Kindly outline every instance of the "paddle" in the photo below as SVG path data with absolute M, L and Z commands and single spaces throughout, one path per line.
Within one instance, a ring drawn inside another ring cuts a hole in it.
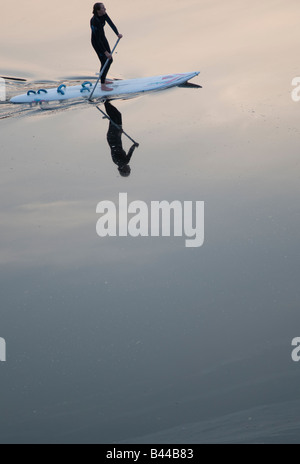
M 18 81 L 22 82 L 26 82 L 28 80 L 21 78 L 10 77 L 4 76 L 0 76 L 2 78 L 8 80 Z
M 130 137 L 122 128 L 122 127 L 117 124 L 103 111 L 97 106 L 96 107 L 104 116 L 104 118 L 108 119 L 112 124 L 120 130 L 121 130 L 124 135 L 128 137 L 128 139 L 132 141 L 136 147 L 139 147 L 139 144 Z
M 91 94 L 89 98 L 89 101 L 92 101 L 92 98 L 96 88 L 107 66 L 109 61 L 110 61 L 110 58 L 108 58 L 105 64 L 100 73 L 96 83 Z M 119 37 L 111 53 L 111 55 L 113 54 L 118 44 L 121 39 Z

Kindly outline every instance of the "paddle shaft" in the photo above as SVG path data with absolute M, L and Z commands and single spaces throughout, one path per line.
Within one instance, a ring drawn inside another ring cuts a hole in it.
M 136 146 L 139 146 L 139 144 L 130 137 L 122 128 L 122 127 L 117 124 L 103 111 L 97 106 L 95 107 L 103 114 L 106 119 L 110 119 L 108 120 L 117 128 L 122 131 L 123 134 L 128 137 L 128 139 L 132 141 Z
M 96 83 L 90 96 L 89 99 L 91 101 L 96 88 L 107 66 L 110 60 L 110 58 L 107 58 L 107 60 L 99 75 L 99 78 L 98 78 Z M 111 53 L 111 55 L 113 54 L 118 44 L 121 39 L 119 37 Z
M 26 79 L 20 78 L 10 77 L 4 76 L 0 76 L 2 78 L 8 80 L 18 81 L 22 82 L 26 82 Z

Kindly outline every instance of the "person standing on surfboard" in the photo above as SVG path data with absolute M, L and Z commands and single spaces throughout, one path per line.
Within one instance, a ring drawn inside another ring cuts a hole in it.
M 113 61 L 110 47 L 104 32 L 104 27 L 107 22 L 119 38 L 123 38 L 122 34 L 119 34 L 118 30 L 106 12 L 106 9 L 103 3 L 95 3 L 93 9 L 93 16 L 90 22 L 92 33 L 91 41 L 92 45 L 96 52 L 98 56 L 101 63 L 101 68 L 102 70 L 108 58 L 109 60 L 108 64 L 101 77 L 101 90 L 106 91 L 111 91 L 114 90 L 106 85 L 112 81 L 107 81 L 106 78 L 109 69 Z

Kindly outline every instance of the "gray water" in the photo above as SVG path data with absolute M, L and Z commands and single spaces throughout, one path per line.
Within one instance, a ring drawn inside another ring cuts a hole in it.
M 0 443 L 92 443 L 193 442 L 299 442 L 299 395 L 300 365 L 291 360 L 292 338 L 300 336 L 299 319 L 299 104 L 291 99 L 291 80 L 299 74 L 295 47 L 299 40 L 298 5 L 297 1 L 231 1 L 164 1 L 146 5 L 131 0 L 121 7 L 115 0 L 105 6 L 123 35 L 110 76 L 124 79 L 176 72 L 202 71 L 194 81 L 204 89 L 180 88 L 115 103 L 123 118 L 123 129 L 140 144 L 131 161 L 131 177 L 123 179 L 113 163 L 107 141 L 108 122 L 90 105 L 57 106 L 49 110 L 0 104 L 1 221 L 0 252 L 1 294 L 0 336 L 6 340 L 7 361 L 0 363 Z M 34 0 L 20 6 L 24 19 L 15 30 L 4 19 L 13 16 L 13 5 L 5 5 L 0 28 L 1 49 L 0 58 L 1 75 L 26 78 L 26 83 L 7 81 L 8 98 L 47 81 L 49 86 L 94 77 L 99 65 L 89 42 L 90 8 L 78 1 L 67 1 L 59 8 Z M 130 201 L 205 201 L 205 241 L 202 248 L 185 248 L 183 237 L 101 238 L 96 234 L 96 205 L 103 200 L 117 201 L 120 192 L 126 192 Z M 123 135 L 123 146 L 127 151 L 132 143 Z M 111 43 L 116 39 L 109 29 L 107 33 Z

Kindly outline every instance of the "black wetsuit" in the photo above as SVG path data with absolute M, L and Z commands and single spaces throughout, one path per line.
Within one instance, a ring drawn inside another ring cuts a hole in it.
M 92 32 L 91 41 L 94 48 L 98 56 L 101 63 L 101 70 L 108 59 L 105 54 L 106 51 L 112 53 L 104 31 L 104 27 L 107 22 L 115 33 L 119 35 L 118 29 L 117 28 L 107 14 L 100 16 L 94 15 L 90 22 Z M 111 58 L 101 78 L 101 83 L 105 83 L 105 80 L 109 69 L 114 59 Z

